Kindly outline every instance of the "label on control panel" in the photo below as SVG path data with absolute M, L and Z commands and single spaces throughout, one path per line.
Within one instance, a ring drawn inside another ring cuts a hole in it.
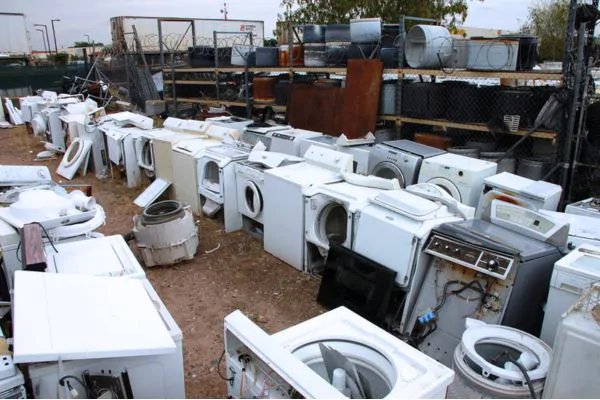
M 451 262 L 503 280 L 506 279 L 514 263 L 514 259 L 509 257 L 480 248 L 436 235 L 434 235 L 429 242 L 425 250 L 426 253 L 446 260 Z

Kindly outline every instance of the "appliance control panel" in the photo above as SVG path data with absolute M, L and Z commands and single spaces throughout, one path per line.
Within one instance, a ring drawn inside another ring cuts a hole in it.
M 254 168 L 251 166 L 242 164 L 238 164 L 237 169 L 238 174 L 247 178 L 250 179 L 262 181 L 264 177 L 264 172 L 260 170 L 257 170 L 255 166 Z
M 515 259 L 498 253 L 487 250 L 477 246 L 467 244 L 434 234 L 425 248 L 425 252 L 429 254 L 446 260 L 451 262 L 503 280 L 506 279 L 511 269 L 516 263 Z
M 276 132 L 271 135 L 271 137 L 291 141 L 293 141 L 297 138 L 293 135 L 291 135 L 283 133 Z

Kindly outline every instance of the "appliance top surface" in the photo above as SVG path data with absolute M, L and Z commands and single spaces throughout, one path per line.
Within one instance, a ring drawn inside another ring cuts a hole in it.
M 564 270 L 581 276 L 585 276 L 591 278 L 595 281 L 600 280 L 600 247 L 588 244 L 583 244 L 555 263 L 555 271 L 560 270 Z
M 389 191 L 384 191 L 378 194 L 373 198 L 372 202 L 390 209 L 395 210 L 404 215 L 411 215 L 421 217 L 434 213 L 441 207 L 436 203 L 403 190 L 391 190 Z
M 254 169 L 258 171 L 263 172 L 270 169 L 269 167 L 261 163 L 251 161 L 247 160 L 237 162 L 241 165 Z
M 120 279 L 112 277 L 98 277 L 69 274 L 53 274 L 25 271 L 15 271 L 14 305 L 15 330 L 14 362 L 21 363 L 55 361 L 59 359 L 70 360 L 154 355 L 172 353 L 175 349 L 175 344 L 147 292 L 141 279 Z
M 539 213 L 547 216 L 555 220 L 568 222 L 570 224 L 569 229 L 569 235 L 584 238 L 600 240 L 600 222 L 597 217 L 574 214 L 569 214 L 545 210 L 538 210 Z
M 338 183 L 325 184 L 315 188 L 315 192 L 326 194 L 334 198 L 340 197 L 341 196 L 355 200 L 362 200 L 367 201 L 368 197 L 377 195 L 385 190 L 381 189 L 356 185 L 346 182 L 336 182 Z
M 432 157 L 423 162 L 427 164 L 435 164 L 444 167 L 448 167 L 468 171 L 478 172 L 481 171 L 485 171 L 492 168 L 497 168 L 495 163 L 485 161 L 450 153 L 446 153 Z
M 337 179 L 341 179 L 341 176 L 339 172 L 330 170 L 305 162 L 295 164 L 286 166 L 267 170 L 264 174 L 270 174 L 295 183 L 299 185 L 307 185 L 315 183 L 331 181 Z
M 506 172 L 501 173 L 484 179 L 485 184 L 498 188 L 525 194 L 532 197 L 545 198 L 562 192 L 561 186 L 543 181 L 537 181 Z
M 439 232 L 473 245 L 510 254 L 519 254 L 523 261 L 540 257 L 558 251 L 556 247 L 550 244 L 530 238 L 521 234 L 493 224 L 488 221 L 477 219 L 443 224 L 435 230 Z
M 310 137 L 305 140 L 326 144 L 335 145 L 338 139 L 339 138 L 328 135 L 324 135 L 320 136 Z
M 206 149 L 206 153 L 223 157 L 234 159 L 239 159 L 248 157 L 250 151 L 246 150 L 243 150 L 226 145 L 219 145 L 217 146 L 213 146 Z
M 396 140 L 390 141 L 381 142 L 386 146 L 422 157 L 423 158 L 427 158 L 444 154 L 446 151 L 429 146 L 418 143 L 408 140 Z

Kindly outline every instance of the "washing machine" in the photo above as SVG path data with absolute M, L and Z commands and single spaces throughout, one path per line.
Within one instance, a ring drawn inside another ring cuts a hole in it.
M 282 130 L 269 133 L 271 140 L 269 151 L 281 153 L 301 157 L 301 144 L 303 140 L 323 136 L 323 133 L 299 129 L 291 129 L 289 130 Z
M 172 132 L 161 129 L 145 131 L 139 131 L 134 140 L 134 145 L 137 163 L 139 167 L 143 169 L 148 177 L 154 177 L 155 175 L 154 159 L 153 140 L 165 136 L 172 135 Z
M 352 155 L 316 146 L 311 146 L 304 156 L 305 161 L 295 164 L 272 169 L 265 171 L 264 190 L 264 249 L 271 254 L 297 269 L 303 272 L 305 259 L 304 248 L 305 218 L 304 214 L 305 208 L 304 192 L 313 185 L 343 181 L 342 173 L 351 171 L 353 159 Z
M 197 139 L 198 135 L 188 133 L 178 132 L 176 133 L 167 129 L 158 129 L 153 132 L 159 135 L 152 139 L 152 144 L 154 164 L 154 170 L 156 178 L 159 178 L 172 183 L 174 179 L 173 162 L 173 146 L 184 140 Z
M 569 235 L 567 244 L 563 251 L 565 254 L 573 250 L 577 247 L 583 244 L 588 244 L 600 247 L 600 224 L 596 218 L 588 216 L 576 214 L 570 214 L 544 210 L 539 210 L 540 213 L 556 220 L 563 221 L 569 224 Z
M 345 182 L 335 183 L 316 185 L 307 189 L 304 194 L 305 198 L 305 247 L 304 251 L 305 257 L 305 269 L 309 274 L 321 277 L 331 242 L 336 243 L 349 249 L 353 249 L 353 242 L 361 209 L 367 205 L 370 197 L 374 197 L 386 189 L 360 186 Z M 389 189 L 393 189 L 391 183 Z
M 187 203 L 191 207 L 192 213 L 201 214 L 201 205 L 199 193 L 198 172 L 197 164 L 201 154 L 207 147 L 221 145 L 219 141 L 199 138 L 185 140 L 173 145 L 173 149 L 172 160 L 174 173 L 173 177 L 174 199 Z
M 302 139 L 301 146 L 300 156 L 304 155 L 310 146 L 314 145 L 329 148 L 341 152 L 353 155 L 354 159 L 353 166 L 353 172 L 364 175 L 368 175 L 369 169 L 369 165 L 370 153 L 374 146 L 373 144 L 369 144 L 348 146 L 341 146 L 337 145 L 337 137 L 326 135 Z M 391 179 L 393 178 L 385 177 Z
M 271 124 L 257 122 L 249 125 L 245 128 L 240 138 L 240 142 L 251 147 L 255 146 L 259 141 L 263 143 L 268 151 L 269 149 L 270 151 L 271 141 L 270 135 L 275 132 L 288 131 L 292 129 L 290 125 L 269 125 Z
M 553 355 L 542 397 L 555 399 L 570 398 L 577 398 L 581 399 L 596 398 L 600 392 L 600 382 L 598 376 L 600 353 L 600 326 L 598 312 L 600 305 L 600 284 L 595 284 L 563 315 L 559 324 L 553 350 Z
M 478 219 L 444 224 L 432 230 L 423 251 L 432 257 L 417 299 L 408 321 L 406 335 L 412 344 L 416 346 L 423 352 L 447 366 L 451 366 L 455 349 L 459 343 L 465 329 L 465 318 L 469 317 L 491 324 L 509 326 L 539 337 L 554 263 L 562 257 L 558 246 L 567 244 L 568 224 L 556 222 L 534 211 L 495 199 L 491 204 L 490 221 Z
M 222 145 L 207 147 L 199 159 L 197 165 L 197 170 L 199 194 L 204 197 L 204 203 L 202 206 L 202 213 L 209 216 L 215 215 L 219 210 L 223 209 L 224 219 L 225 231 L 230 232 L 242 229 L 242 219 L 238 209 L 237 193 L 235 171 L 235 163 L 248 158 L 250 153 L 248 150 L 220 144 Z
M 444 398 L 447 388 L 454 378 L 454 372 L 344 307 L 340 307 L 269 336 L 238 310 L 225 317 L 224 329 L 225 355 L 229 383 L 225 383 L 229 398 Z
M 19 326 L 38 328 L 33 335 L 15 328 L 15 362 L 27 363 L 33 398 L 97 398 L 101 397 L 122 398 L 148 398 L 179 399 L 185 397 L 182 332 L 157 293 L 147 279 L 123 279 L 67 274 L 43 274 L 32 272 L 18 271 L 16 275 L 15 304 L 17 311 L 15 315 Z M 60 315 L 68 308 L 85 298 L 85 308 L 89 312 L 88 316 L 79 315 L 75 322 L 63 325 L 60 321 Z M 37 298 L 47 307 L 24 307 L 30 294 L 27 289 L 35 292 Z M 23 274 L 29 274 L 28 279 L 23 279 Z M 33 312 L 26 312 L 32 308 L 38 308 Z M 43 336 L 39 332 L 50 332 Z
M 477 207 L 484 183 L 485 178 L 495 175 L 497 170 L 497 164 L 495 163 L 471 158 L 450 153 L 439 155 L 423 160 L 418 178 L 419 183 L 427 182 L 435 184 L 447 191 L 453 198 L 462 203 L 470 206 Z
M 397 140 L 395 141 L 388 141 L 375 145 L 370 152 L 369 167 L 368 174 L 391 179 L 395 178 L 399 180 L 402 188 L 416 183 L 423 160 L 444 154 L 446 151 L 407 140 Z
M 562 186 L 543 181 L 536 181 L 507 172 L 503 172 L 484 179 L 484 183 L 477 207 L 476 218 L 480 217 L 493 199 L 498 199 L 522 206 L 534 210 L 545 210 L 556 211 L 562 194 Z
M 81 170 L 81 175 L 84 176 L 86 175 L 89 162 L 89 158 L 93 142 L 91 140 L 80 138 L 76 138 L 67 149 L 56 171 L 57 174 L 68 180 L 72 180 L 78 170 Z
M 28 96 L 19 98 L 19 105 L 21 112 L 21 117 L 24 123 L 31 123 L 33 117 L 35 113 L 40 111 L 41 107 L 43 107 L 44 99 L 39 96 Z
M 570 214 L 576 214 L 588 216 L 598 218 L 600 218 L 600 198 L 588 198 L 588 199 L 573 203 L 566 206 L 565 213 Z
M 583 244 L 556 262 L 553 270 L 540 338 L 550 346 L 554 346 L 555 335 L 562 316 L 594 283 L 600 282 L 600 247 L 586 244 Z
M 205 121 L 210 123 L 213 125 L 220 126 L 228 128 L 237 130 L 241 132 L 250 124 L 255 122 L 251 119 L 242 118 L 234 116 L 222 116 L 218 117 L 205 118 Z
M 425 275 L 423 266 L 428 264 L 430 257 L 422 252 L 429 234 L 432 229 L 444 223 L 461 221 L 473 218 L 475 209 L 459 203 L 444 192 L 431 194 L 425 186 L 430 184 L 411 185 L 405 190 L 383 192 L 369 199 L 369 204 L 360 211 L 354 235 L 353 250 L 360 255 L 381 265 L 395 272 L 395 287 L 389 310 L 385 310 L 390 329 L 403 333 L 406 320 L 414 304 Z

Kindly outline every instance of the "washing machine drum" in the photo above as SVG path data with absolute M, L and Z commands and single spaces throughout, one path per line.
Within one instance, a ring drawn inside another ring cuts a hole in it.
M 80 138 L 76 138 L 69 147 L 66 152 L 63 159 L 64 161 L 64 167 L 68 167 L 72 165 L 81 157 L 84 147 L 82 143 Z
M 248 181 L 244 188 L 244 192 L 245 206 L 247 214 L 253 218 L 257 218 L 263 209 L 263 197 L 261 192 L 258 186 L 252 181 Z
M 437 177 L 438 178 L 433 178 L 427 181 L 427 183 L 435 184 L 436 185 L 444 190 L 449 194 L 456 200 L 459 202 L 462 202 L 461 194 L 459 190 L 455 184 L 449 180 L 445 178 Z
M 395 164 L 391 162 L 385 161 L 376 165 L 372 171 L 372 175 L 383 178 L 388 179 L 398 179 L 400 184 L 401 188 L 404 188 L 406 184 L 404 175 L 399 167 Z
M 220 170 L 219 166 L 216 162 L 211 160 L 207 162 L 204 166 L 203 183 L 203 187 L 215 193 L 221 193 L 220 178 Z
M 348 218 L 348 211 L 342 204 L 331 202 L 324 206 L 320 211 L 317 217 L 317 233 L 321 242 L 329 244 L 331 242 L 343 245 L 347 241 Z

